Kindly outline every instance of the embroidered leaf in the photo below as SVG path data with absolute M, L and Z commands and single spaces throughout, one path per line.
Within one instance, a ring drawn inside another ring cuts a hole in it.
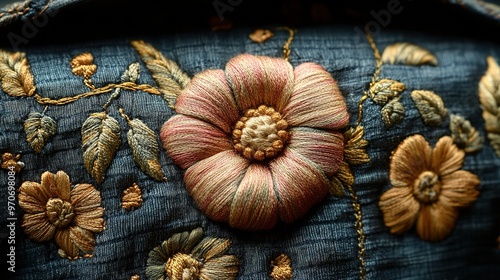
M 132 210 L 134 208 L 139 208 L 142 204 L 143 200 L 142 199 L 142 192 L 137 183 L 132 183 L 134 184 L 123 191 L 121 196 L 122 204 L 122 208 L 123 208 L 128 211 Z
M 271 265 L 272 267 L 272 271 L 270 275 L 274 280 L 288 280 L 292 279 L 293 269 L 291 265 L 291 261 L 290 257 L 284 254 L 279 255 L 276 259 L 272 261 Z
M 469 121 L 458 115 L 452 114 L 450 116 L 450 126 L 451 134 L 453 141 L 458 147 L 462 149 L 467 153 L 471 153 L 482 149 L 483 139 Z
M 414 90 L 411 94 L 412 99 L 414 102 L 425 124 L 431 126 L 437 126 L 441 125 L 448 112 L 440 96 L 431 91 L 421 90 Z
M 121 77 L 121 81 L 124 82 L 132 82 L 134 83 L 139 79 L 140 75 L 140 66 L 138 62 L 134 62 L 129 65 L 128 68 Z
M 189 76 L 173 61 L 167 58 L 151 45 L 143 41 L 132 41 L 131 43 L 142 59 L 151 73 L 153 78 L 158 85 L 163 98 L 167 101 L 170 107 L 174 108 L 176 100 L 182 89 L 187 85 L 190 80 Z
M 393 99 L 383 107 L 381 111 L 382 117 L 382 119 L 384 123 L 386 128 L 390 128 L 397 124 L 399 124 L 403 119 L 405 115 L 405 111 L 404 106 L 399 100 L 400 100 L 401 96 L 400 96 Z
M 120 129 L 117 121 L 105 112 L 101 112 L 99 113 L 93 113 L 84 123 L 81 130 L 82 136 L 83 162 L 86 168 L 93 178 L 99 183 L 103 182 L 105 178 L 105 174 L 107 169 L 110 165 L 121 143 L 120 134 Z
M 383 106 L 392 99 L 400 95 L 406 88 L 404 84 L 400 82 L 394 80 L 388 79 L 383 79 L 376 82 L 369 90 L 370 98 L 377 104 Z
M 263 43 L 274 36 L 274 34 L 271 30 L 265 29 L 256 29 L 256 30 L 252 32 L 249 36 L 249 37 L 253 42 L 258 43 Z
M 345 144 L 344 147 L 344 161 L 351 165 L 357 165 L 369 162 L 370 158 L 366 152 L 366 148 L 369 142 L 363 138 L 364 132 L 364 126 L 358 126 L 355 128 L 351 128 L 344 133 Z
M 2 85 L 2 90 L 9 95 L 18 97 L 25 96 L 31 96 L 35 94 L 36 88 L 33 75 L 30 69 L 29 63 L 24 53 L 18 52 L 13 53 L 1 50 L 0 51 L 0 78 Z
M 386 47 L 382 55 L 382 62 L 389 64 L 399 64 L 412 65 L 417 66 L 426 64 L 436 66 L 438 62 L 437 58 L 429 51 L 420 46 L 414 44 L 408 43 L 396 43 Z
M 165 181 L 166 179 L 159 162 L 159 148 L 157 142 L 156 135 L 145 123 L 138 119 L 131 120 L 124 114 L 121 108 L 120 111 L 129 124 L 130 128 L 127 134 L 127 139 L 133 155 L 135 162 L 139 165 L 141 169 L 154 179 L 158 181 Z
M 57 130 L 56 123 L 52 118 L 41 113 L 35 112 L 31 112 L 24 123 L 24 128 L 26 135 L 26 139 L 30 146 L 35 152 L 40 153 L 45 146 L 47 142 L 51 137 L 55 135 Z
M 339 169 L 337 172 L 330 181 L 330 188 L 329 193 L 334 196 L 344 196 L 345 194 L 344 187 L 349 188 L 347 187 L 352 187 L 354 183 L 354 177 L 348 163 L 344 162 L 341 162 Z
M 495 151 L 498 157 L 500 157 L 500 68 L 493 57 L 489 56 L 487 59 L 488 64 L 488 68 L 479 82 L 479 99 L 481 102 L 481 107 L 483 110 L 483 118 L 485 123 L 485 127 L 491 145 Z

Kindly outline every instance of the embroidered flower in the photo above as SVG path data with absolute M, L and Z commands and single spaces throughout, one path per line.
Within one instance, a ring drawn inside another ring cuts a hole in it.
M 285 59 L 244 54 L 231 59 L 224 70 L 207 70 L 195 76 L 181 93 L 175 107 L 178 114 L 165 123 L 161 132 L 161 139 L 168 154 L 181 168 L 186 169 L 184 180 L 187 189 L 201 210 L 212 220 L 228 222 L 233 227 L 251 230 L 271 229 L 279 219 L 290 223 L 301 217 L 314 205 L 322 200 L 329 191 L 329 177 L 336 173 L 343 159 L 343 135 L 339 130 L 347 125 L 349 118 L 344 100 L 333 78 L 319 65 L 305 62 L 294 69 Z
M 100 192 L 89 184 L 77 184 L 72 189 L 68 175 L 61 170 L 56 173 L 44 172 L 41 177 L 41 183 L 27 181 L 22 184 L 19 190 L 19 205 L 25 212 L 23 218 L 22 227 L 28 238 L 38 242 L 48 241 L 54 239 L 59 249 L 59 253 L 62 257 L 66 257 L 74 259 L 80 257 L 80 250 L 88 255 L 93 251 L 95 244 L 94 234 L 104 231 L 104 223 L 103 216 L 104 210 L 101 206 Z
M 467 171 L 461 170 L 465 153 L 454 145 L 450 136 L 444 136 L 438 142 L 433 150 L 422 135 L 415 135 L 407 138 L 396 149 L 391 159 L 390 172 L 390 180 L 393 187 L 383 194 L 380 199 L 379 205 L 384 216 L 385 225 L 389 227 L 391 233 L 400 234 L 410 229 L 416 224 L 416 232 L 423 240 L 432 241 L 439 241 L 445 238 L 452 232 L 458 216 L 458 209 L 472 204 L 480 193 L 476 188 L 480 182 L 477 176 Z
M 271 266 L 272 264 L 272 270 L 270 276 L 275 280 L 290 280 L 292 277 L 293 273 L 293 269 L 291 265 L 291 261 L 290 257 L 284 254 L 279 255 L 276 259 L 272 261 Z
M 190 279 L 218 279 L 222 280 L 235 279 L 239 268 L 239 262 L 237 257 L 233 255 L 223 255 L 229 248 L 231 241 L 226 239 L 207 237 L 203 238 L 203 231 L 200 227 L 190 232 L 184 232 L 176 234 L 151 251 L 147 260 L 146 275 L 148 279 L 169 279 L 173 280 Z

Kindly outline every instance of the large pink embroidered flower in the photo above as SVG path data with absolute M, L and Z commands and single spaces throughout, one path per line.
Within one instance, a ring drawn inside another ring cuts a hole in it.
M 322 200 L 329 190 L 329 179 L 338 169 L 343 159 L 343 135 L 339 130 L 347 125 L 349 118 L 344 100 L 333 78 L 319 65 L 312 63 L 304 63 L 293 69 L 290 63 L 283 59 L 244 54 L 232 58 L 227 64 L 225 70 L 207 70 L 196 75 L 178 97 L 175 108 L 178 114 L 165 123 L 161 130 L 161 139 L 168 154 L 181 168 L 186 169 L 184 180 L 187 189 L 203 213 L 213 220 L 227 222 L 233 227 L 250 230 L 271 229 L 278 221 L 291 222 L 303 216 L 314 205 Z

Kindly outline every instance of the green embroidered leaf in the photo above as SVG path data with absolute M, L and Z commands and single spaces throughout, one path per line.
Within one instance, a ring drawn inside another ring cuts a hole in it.
M 24 122 L 24 130 L 26 134 L 26 139 L 30 146 L 35 152 L 40 153 L 45 146 L 47 142 L 50 138 L 56 134 L 57 126 L 55 121 L 51 117 L 47 116 L 42 113 L 32 112 Z
M 117 120 L 109 116 L 108 116 L 106 112 L 101 112 L 99 113 L 93 113 L 84 123 L 81 130 L 82 136 L 82 144 L 84 165 L 93 178 L 99 183 L 104 181 L 106 171 L 110 165 L 121 143 L 120 134 L 120 130 Z
M 402 96 L 400 96 L 393 99 L 383 107 L 381 111 L 382 117 L 382 119 L 387 129 L 392 127 L 395 125 L 400 123 L 403 119 L 405 115 L 405 109 L 403 104 L 399 101 L 401 97 Z
M 399 64 L 412 65 L 417 66 L 426 64 L 436 66 L 438 62 L 437 58 L 428 50 L 420 46 L 414 44 L 408 43 L 396 43 L 386 47 L 382 55 L 382 62 L 388 64 Z
M 121 77 L 121 81 L 124 82 L 131 82 L 135 83 L 140 76 L 140 66 L 138 62 L 133 62 L 135 63 L 130 64 L 127 69 Z
M 130 129 L 127 134 L 128 143 L 132 151 L 135 162 L 139 165 L 141 169 L 154 179 L 158 181 L 165 181 L 166 179 L 159 162 L 159 149 L 155 133 L 144 123 L 140 119 L 127 120 L 130 127 Z
M 482 116 L 485 121 L 485 129 L 488 133 L 487 136 L 498 157 L 500 157 L 500 67 L 492 56 L 487 57 L 488 67 L 485 73 L 482 77 L 479 83 L 479 96 L 483 112 Z
M 431 91 L 421 90 L 414 90 L 411 94 L 412 99 L 414 102 L 425 124 L 431 126 L 437 126 L 441 125 L 448 112 L 440 96 Z
M 0 78 L 2 85 L 2 90 L 9 95 L 18 97 L 25 96 L 31 96 L 35 94 L 36 88 L 33 75 L 32 75 L 28 61 L 26 58 L 24 53 L 18 52 L 13 53 L 1 50 L 0 51 Z
M 369 94 L 371 99 L 377 104 L 383 106 L 392 99 L 400 95 L 406 88 L 404 84 L 400 82 L 394 80 L 388 79 L 383 79 L 376 82 L 369 90 Z
M 450 116 L 450 126 L 451 134 L 453 141 L 458 147 L 462 149 L 467 153 L 471 153 L 482 149 L 483 139 L 469 121 L 458 115 L 452 114 Z
M 173 61 L 167 58 L 151 45 L 143 41 L 132 41 L 131 44 L 136 50 L 151 73 L 153 78 L 158 85 L 163 98 L 167 101 L 170 107 L 174 108 L 176 100 L 183 88 L 189 83 L 190 79 L 188 75 Z

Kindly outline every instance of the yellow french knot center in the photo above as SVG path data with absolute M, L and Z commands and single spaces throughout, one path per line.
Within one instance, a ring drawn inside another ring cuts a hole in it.
M 202 265 L 199 261 L 188 255 L 183 253 L 178 253 L 173 256 L 169 258 L 165 266 L 165 270 L 168 277 L 168 279 L 177 280 L 198 280 L 200 277 L 200 270 Z
M 283 150 L 285 144 L 288 139 L 288 131 L 287 133 L 288 123 L 282 117 L 280 113 L 276 112 L 274 108 L 262 105 L 255 109 L 248 109 L 245 113 L 235 125 L 233 132 L 233 140 L 234 148 L 247 159 L 261 161 L 274 157 Z

